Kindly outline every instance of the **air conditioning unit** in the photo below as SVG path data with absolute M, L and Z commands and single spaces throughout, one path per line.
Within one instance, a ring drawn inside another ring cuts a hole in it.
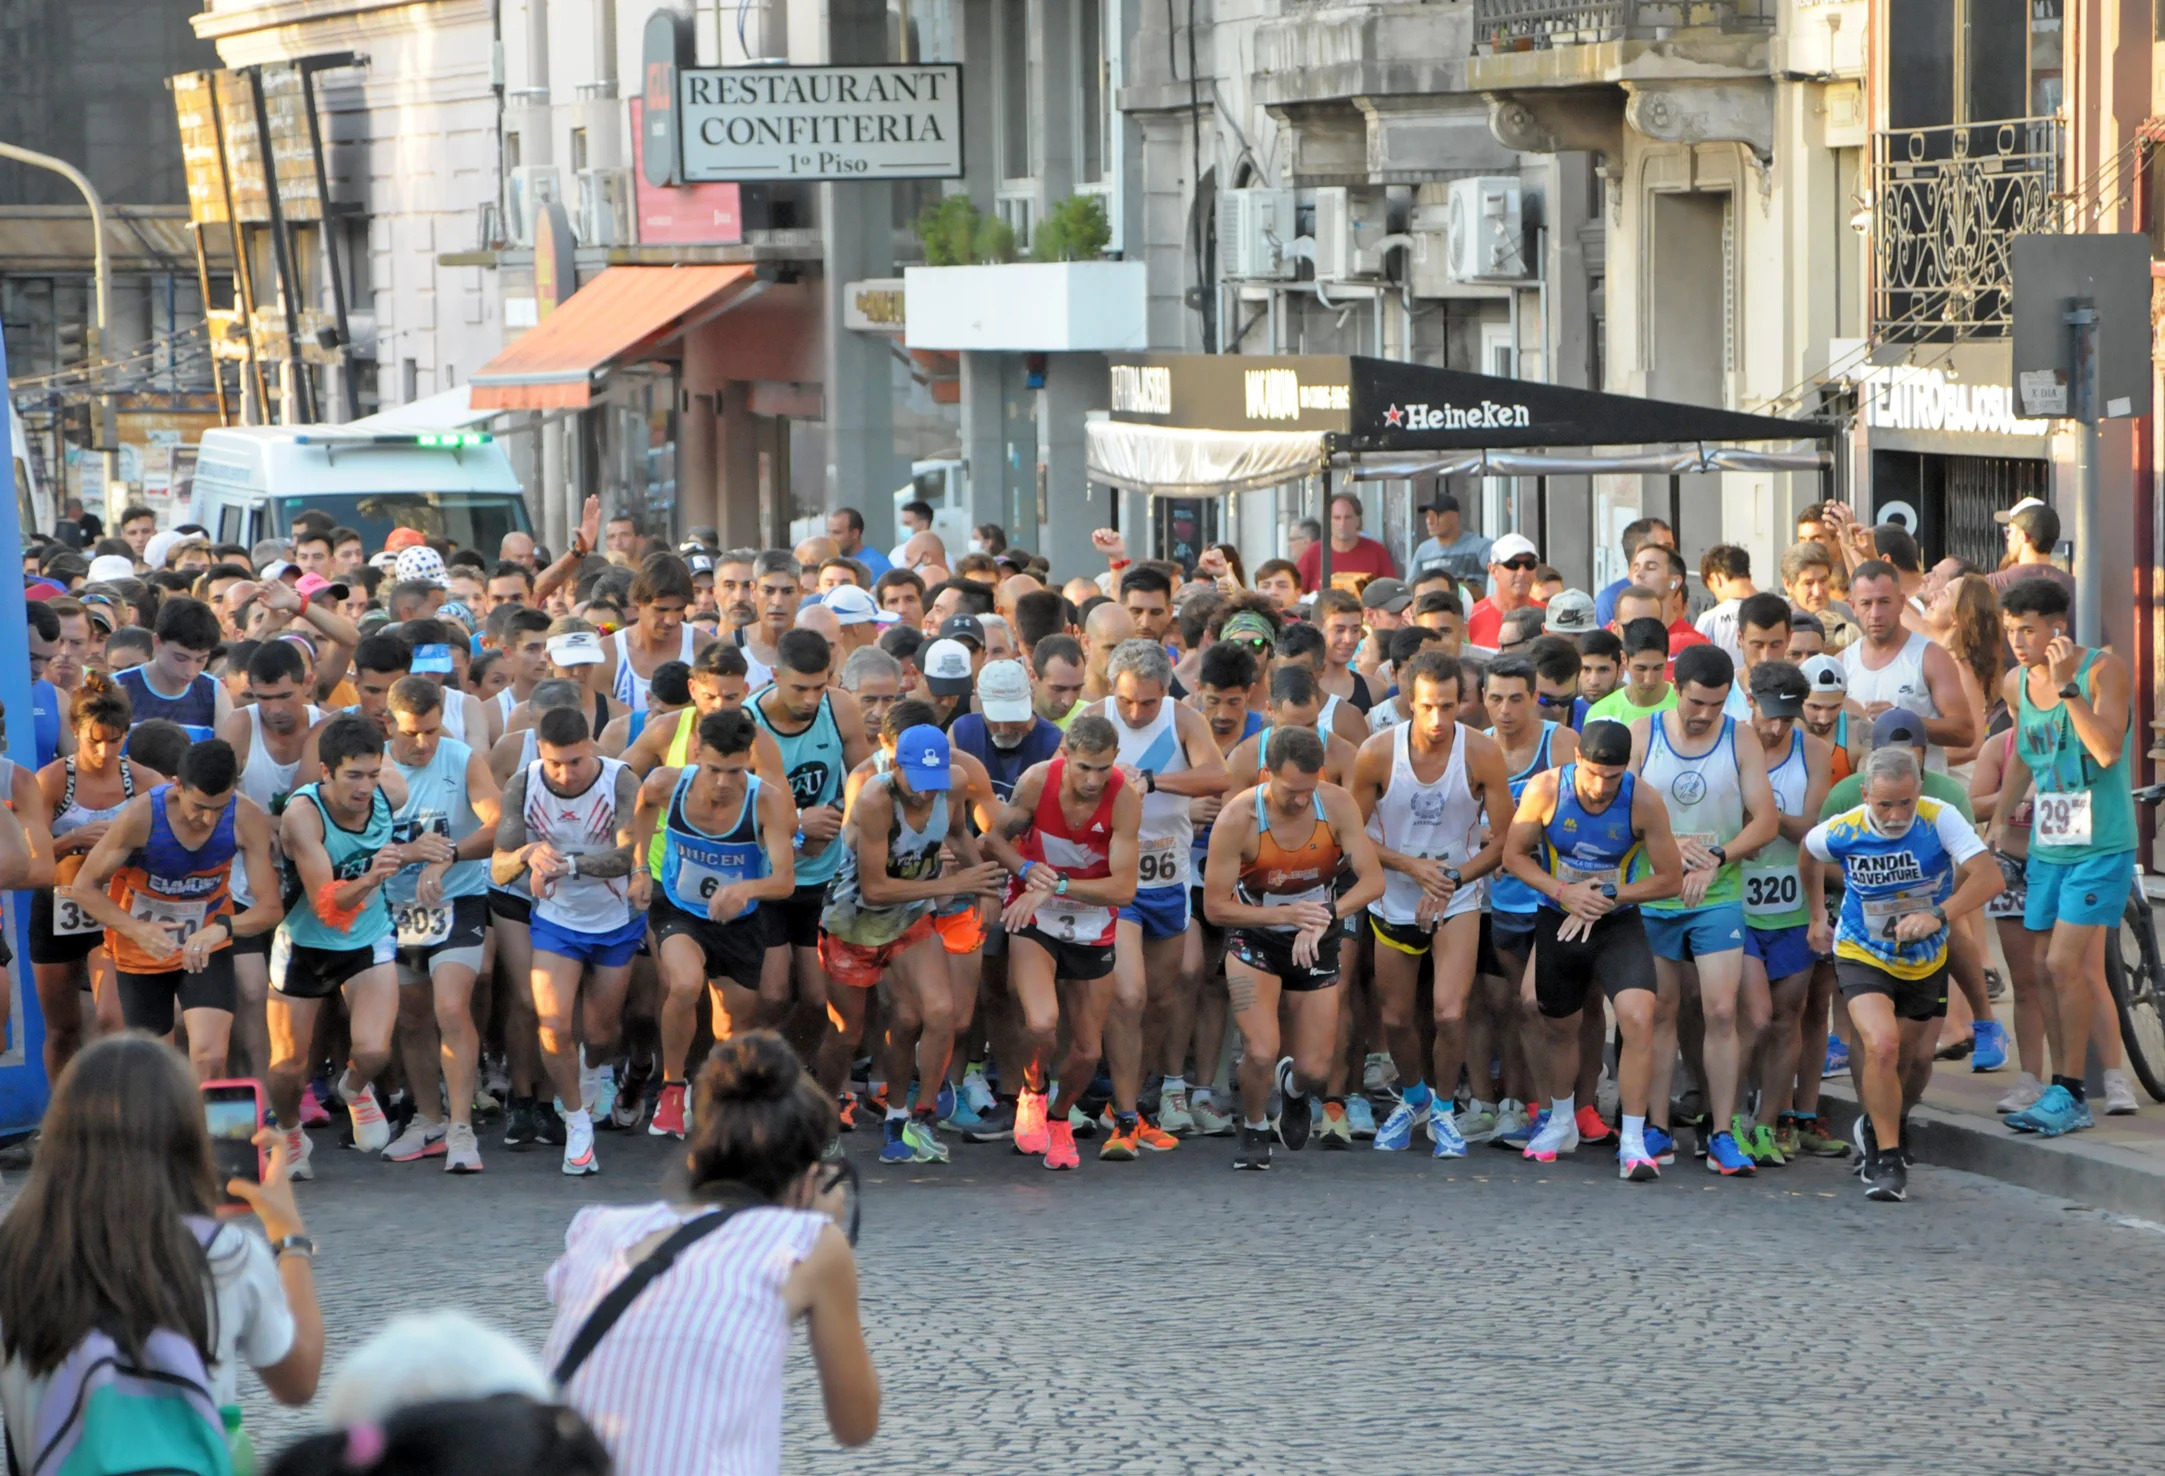
M 1449 278 L 1464 283 L 1524 281 L 1529 275 L 1524 250 L 1521 186 L 1516 176 L 1480 176 L 1449 181 L 1447 234 Z
M 1381 242 L 1388 234 L 1387 202 L 1381 190 L 1326 187 L 1314 190 L 1315 276 L 1325 282 L 1379 277 L 1382 263 Z
M 1295 277 L 1297 266 L 1291 248 L 1297 234 L 1295 218 L 1296 198 L 1292 190 L 1241 187 L 1220 192 L 1218 227 L 1225 277 L 1234 280 L 1285 280 Z
M 630 172 L 623 169 L 587 169 L 578 172 L 577 233 L 581 243 L 588 246 L 631 245 L 633 211 Z
M 514 245 L 531 246 L 534 240 L 534 222 L 539 212 L 549 201 L 561 201 L 559 173 L 554 166 L 522 166 L 511 170 L 507 203 L 510 227 Z

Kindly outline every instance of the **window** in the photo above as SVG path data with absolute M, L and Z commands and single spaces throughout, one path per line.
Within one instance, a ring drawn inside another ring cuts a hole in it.
M 1109 118 L 1106 66 L 1105 9 L 1102 0 L 1080 0 L 1076 7 L 1080 85 L 1078 114 L 1081 133 L 1077 177 L 1081 183 L 1098 183 L 1105 178 L 1108 148 Z
M 570 134 L 571 156 L 571 166 L 574 173 L 583 172 L 588 166 L 588 143 L 587 130 L 583 128 L 573 128 Z
M 220 508 L 218 540 L 224 543 L 246 543 L 246 510 L 242 505 L 228 502 Z
M 1027 5 L 1007 2 L 994 8 L 999 60 L 997 83 L 1000 118 L 1000 177 L 1011 180 L 1027 179 L 1033 172 Z

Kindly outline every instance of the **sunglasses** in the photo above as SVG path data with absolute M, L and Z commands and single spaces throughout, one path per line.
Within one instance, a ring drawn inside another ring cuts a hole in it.
M 1544 707 L 1571 708 L 1577 700 L 1575 696 L 1540 693 L 1536 695 L 1537 705 Z
M 1501 566 L 1507 569 L 1518 571 L 1530 571 L 1539 567 L 1538 559 L 1528 556 L 1520 556 L 1504 562 Z
M 1265 637 L 1258 636 L 1250 638 L 1235 638 L 1231 644 L 1246 648 L 1258 655 L 1268 655 L 1273 649 L 1273 642 Z

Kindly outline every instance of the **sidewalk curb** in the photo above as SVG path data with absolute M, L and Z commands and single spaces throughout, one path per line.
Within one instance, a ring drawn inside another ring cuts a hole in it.
M 1997 1121 L 1986 1122 L 1967 1114 L 1952 1114 L 1921 1105 L 1909 1117 L 1918 1157 L 1923 1164 L 1954 1168 L 2101 1208 L 2165 1222 L 2165 1171 L 2142 1156 L 2117 1147 L 2093 1143 L 2080 1134 L 2053 1139 L 2015 1133 Z M 1846 1140 L 1859 1110 L 1847 1082 L 1828 1081 L 1822 1087 L 1823 1110 Z

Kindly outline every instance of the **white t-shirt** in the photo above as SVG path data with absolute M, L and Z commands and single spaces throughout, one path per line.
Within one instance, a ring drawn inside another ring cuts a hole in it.
M 231 1221 L 220 1225 L 207 1246 L 216 1297 L 214 1325 L 216 1357 L 209 1369 L 214 1401 L 220 1405 L 239 1405 L 239 1363 L 258 1369 L 280 1363 L 292 1350 L 296 1329 L 273 1253 L 263 1235 Z M 31 1377 L 20 1360 L 10 1359 L 0 1366 L 0 1413 L 4 1415 L 10 1439 L 34 1430 L 37 1409 L 49 1382 L 49 1376 Z M 33 1455 L 16 1446 L 20 1467 L 28 1471 Z
M 1699 634 L 1728 654 L 1733 662 L 1741 665 L 1742 657 L 1740 644 L 1739 613 L 1742 601 L 1738 599 L 1726 599 L 1696 619 L 1695 628 Z

